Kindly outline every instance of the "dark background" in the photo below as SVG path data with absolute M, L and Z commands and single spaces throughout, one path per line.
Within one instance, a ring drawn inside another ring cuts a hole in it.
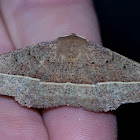
M 104 46 L 123 55 L 140 63 L 140 0 L 94 0 L 94 3 L 97 14 L 99 21 L 100 26 L 103 45 Z M 121 105 L 115 112 L 117 116 L 118 128 L 118 140 L 136 140 L 140 139 L 140 103 L 135 103 L 137 104 L 129 104 Z

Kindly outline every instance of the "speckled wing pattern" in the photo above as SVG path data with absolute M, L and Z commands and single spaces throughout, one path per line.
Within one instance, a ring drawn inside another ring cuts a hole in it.
M 77 107 L 81 107 L 87 110 L 100 111 L 107 111 L 116 109 L 122 104 L 127 103 L 140 102 L 140 64 L 106 48 L 94 43 L 89 42 L 85 39 L 74 34 L 68 36 L 60 37 L 53 41 L 39 43 L 33 46 L 29 46 L 0 56 L 0 94 L 5 95 L 12 96 L 23 106 L 38 108 L 45 108 L 56 107 L 66 105 Z

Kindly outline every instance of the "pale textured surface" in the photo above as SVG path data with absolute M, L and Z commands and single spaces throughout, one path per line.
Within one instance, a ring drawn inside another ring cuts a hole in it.
M 6 95 L 13 96 L 21 105 L 29 107 L 42 108 L 47 108 L 57 106 L 68 105 L 77 107 L 81 107 L 88 110 L 101 111 L 115 110 L 120 104 L 132 102 L 140 102 L 140 64 L 131 60 L 112 51 L 99 45 L 92 43 L 78 36 L 74 35 L 69 35 L 71 36 L 61 37 L 54 41 L 50 42 L 43 42 L 36 45 L 17 50 L 0 56 L 0 93 Z

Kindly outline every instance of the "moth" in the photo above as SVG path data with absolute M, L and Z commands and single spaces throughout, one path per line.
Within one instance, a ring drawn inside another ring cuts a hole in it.
M 22 106 L 37 108 L 49 108 L 62 106 L 66 105 L 76 107 L 82 107 L 83 109 L 97 112 L 102 111 L 106 112 L 110 110 L 114 110 L 118 108 L 121 104 L 130 103 L 140 102 L 140 64 L 106 48 L 98 44 L 90 42 L 84 38 L 79 36 L 75 34 L 70 35 L 61 37 L 53 41 L 43 42 L 37 44 L 33 46 L 30 46 L 7 53 L 0 56 L 0 94 L 14 97 L 17 102 Z

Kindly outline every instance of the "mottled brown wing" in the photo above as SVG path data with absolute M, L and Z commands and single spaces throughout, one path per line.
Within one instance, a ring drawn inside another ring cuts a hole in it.
M 53 62 L 55 57 L 54 54 L 56 47 L 55 41 L 51 42 L 43 42 L 33 46 L 31 46 L 10 52 L 6 54 L 1 55 L 0 58 L 0 73 L 15 75 L 29 76 L 30 77 L 39 79 L 43 77 L 47 77 L 54 68 L 53 67 Z M 45 73 L 45 75 L 41 75 L 39 74 L 43 71 L 46 70 Z M 45 68 L 45 69 L 42 68 L 46 67 Z M 47 61 L 50 60 L 52 61 Z
M 96 44 L 92 44 L 88 46 L 86 52 L 85 50 L 85 54 L 87 59 L 86 64 L 87 64 L 84 68 L 92 82 L 92 83 L 103 82 L 116 81 L 127 82 L 140 81 L 140 64 L 121 55 L 108 49 Z
M 71 36 L 61 37 L 56 40 L 52 42 L 43 42 L 38 44 L 34 46 L 31 46 L 8 53 L 0 56 L 0 73 L 15 75 L 30 76 L 28 77 L 37 78 L 42 81 L 47 82 L 66 83 L 67 82 L 81 84 L 95 84 L 99 82 L 119 81 L 126 82 L 136 81 L 140 81 L 140 64 L 137 63 L 129 59 L 110 50 L 99 45 L 90 43 L 86 40 L 78 36 L 74 35 L 69 35 Z
M 30 76 L 28 77 L 37 78 L 41 80 L 41 81 L 48 82 L 64 83 L 68 82 L 82 84 L 89 84 L 93 83 L 90 79 L 88 74 L 85 70 L 84 68 L 86 63 L 86 59 L 84 54 L 86 50 L 84 49 L 88 46 L 88 42 L 84 39 L 74 35 L 70 35 L 70 36 L 58 38 L 56 41 L 50 42 L 43 42 L 38 44 L 34 46 L 31 46 L 11 52 L 0 56 L 0 73 L 15 75 Z

